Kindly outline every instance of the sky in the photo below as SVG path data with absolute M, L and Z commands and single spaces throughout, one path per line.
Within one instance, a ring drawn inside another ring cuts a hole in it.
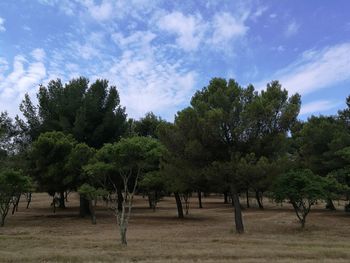
M 168 120 L 173 120 L 175 113 L 188 105 L 194 92 L 206 86 L 213 77 L 233 78 L 243 86 L 253 84 L 257 90 L 262 90 L 271 80 L 278 80 L 291 95 L 297 92 L 302 96 L 301 120 L 311 115 L 332 114 L 345 107 L 345 98 L 350 95 L 350 0 L 321 0 L 176 0 L 0 0 L 0 111 L 7 110 L 12 117 L 19 113 L 19 105 L 25 94 L 29 94 L 34 100 L 40 84 L 47 84 L 50 80 L 59 78 L 64 82 L 79 76 L 86 76 L 92 81 L 103 78 L 116 86 L 129 117 L 138 118 L 151 111 Z

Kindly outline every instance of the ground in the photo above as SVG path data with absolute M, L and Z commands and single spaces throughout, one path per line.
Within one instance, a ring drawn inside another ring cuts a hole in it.
M 147 207 L 147 200 L 137 196 L 127 234 L 128 244 L 127 248 L 119 246 L 119 235 L 115 218 L 112 213 L 103 208 L 103 202 L 98 203 L 97 216 L 97 225 L 92 225 L 89 218 L 79 218 L 78 213 L 78 195 L 74 193 L 69 196 L 68 207 L 53 214 L 48 194 L 34 194 L 30 208 L 26 210 L 24 202 L 20 204 L 19 211 L 14 215 L 9 215 L 4 228 L 0 228 L 0 262 L 234 262 L 350 262 L 350 216 L 339 208 L 337 212 L 325 211 L 321 202 L 307 219 L 306 229 L 302 231 L 291 206 L 268 203 L 265 210 L 255 208 L 256 204 L 252 201 L 254 207 L 243 211 L 246 233 L 240 236 L 234 232 L 232 207 L 228 204 L 223 204 L 223 198 L 219 196 L 212 196 L 203 199 L 204 208 L 199 210 L 196 198 L 191 199 L 190 215 L 184 220 L 177 219 L 174 198 L 168 197 L 159 203 L 159 207 L 155 213 Z

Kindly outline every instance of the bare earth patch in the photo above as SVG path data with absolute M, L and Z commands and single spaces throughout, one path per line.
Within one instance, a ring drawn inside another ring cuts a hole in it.
M 246 233 L 242 235 L 234 233 L 232 205 L 223 204 L 222 197 L 209 197 L 203 199 L 204 209 L 197 209 L 197 198 L 192 198 L 190 215 L 183 220 L 176 219 L 175 199 L 168 197 L 159 203 L 159 208 L 155 213 L 147 207 L 147 200 L 137 196 L 127 234 L 129 247 L 124 248 L 119 245 L 119 235 L 115 217 L 99 203 L 97 210 L 97 225 L 92 225 L 89 218 L 79 218 L 78 213 L 78 197 L 75 193 L 70 195 L 67 209 L 59 210 L 54 214 L 49 206 L 50 200 L 47 194 L 34 194 L 30 209 L 25 209 L 25 204 L 21 203 L 18 212 L 13 216 L 8 216 L 5 227 L 0 228 L 0 262 L 234 262 L 350 262 L 350 216 L 343 212 L 341 207 L 335 212 L 323 210 L 324 204 L 320 204 L 308 217 L 305 231 L 301 231 L 295 215 L 289 205 L 280 206 L 269 202 L 264 211 L 254 208 L 243 210 Z

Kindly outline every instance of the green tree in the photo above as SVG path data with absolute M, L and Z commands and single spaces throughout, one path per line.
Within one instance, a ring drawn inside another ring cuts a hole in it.
M 50 81 L 47 87 L 41 85 L 37 94 L 38 100 L 38 105 L 34 106 L 27 94 L 20 107 L 26 121 L 21 123 L 22 130 L 28 134 L 32 141 L 38 138 L 39 134 L 48 131 L 61 131 L 67 134 L 72 134 L 77 141 L 86 143 L 91 147 L 100 148 L 104 143 L 113 142 L 121 138 L 127 128 L 125 108 L 121 107 L 118 91 L 114 86 L 108 87 L 108 80 L 97 80 L 90 85 L 88 79 L 82 77 L 73 79 L 64 85 L 60 80 L 54 80 Z
M 64 193 L 69 189 L 73 189 L 75 180 L 74 176 L 72 175 L 70 167 L 68 167 L 70 155 L 76 144 L 76 142 L 71 135 L 66 135 L 61 132 L 47 132 L 40 135 L 37 140 L 33 143 L 30 155 L 32 162 L 32 172 L 35 179 L 38 182 L 40 189 L 45 191 L 54 196 L 56 192 L 60 194 L 59 203 L 61 208 L 65 208 L 65 202 Z
M 139 181 L 145 174 L 159 170 L 159 163 L 164 151 L 164 147 L 156 139 L 148 137 L 132 137 L 125 138 L 114 144 L 107 144 L 97 151 L 95 158 L 91 164 L 87 165 L 84 169 L 89 175 L 92 181 L 96 182 L 102 186 L 105 191 L 112 193 L 109 195 L 111 208 L 113 209 L 117 218 L 122 246 L 127 244 L 126 235 L 133 202 L 133 198 Z M 121 207 L 118 207 L 118 203 L 113 197 L 121 201 Z M 118 198 L 121 194 L 122 198 Z
M 159 125 L 166 122 L 152 112 L 147 112 L 144 117 L 139 120 L 135 121 L 134 122 L 134 131 L 136 135 L 141 136 L 156 138 L 158 138 L 157 130 Z
M 105 190 L 101 188 L 96 188 L 86 183 L 85 183 L 79 187 L 78 190 L 79 194 L 85 198 L 88 202 L 89 209 L 90 211 L 92 224 L 96 224 L 96 217 L 93 201 L 97 201 L 97 198 L 102 197 L 104 197 L 108 195 L 108 192 Z
M 301 167 L 311 169 L 316 174 L 325 177 L 334 172 L 347 166 L 346 158 L 340 154 L 343 149 L 350 146 L 350 130 L 347 130 L 343 122 L 338 119 L 334 116 L 311 116 L 307 122 L 303 123 L 302 128 L 293 135 L 298 151 L 298 160 L 297 160 Z M 335 208 L 331 199 L 327 200 L 327 208 L 334 209 Z
M 26 192 L 30 192 L 32 187 L 31 180 L 28 176 L 24 176 L 21 171 L 16 171 L 12 169 L 8 169 L 0 171 L 0 217 L 1 215 L 0 227 L 4 226 L 6 216 L 7 216 L 10 206 L 14 199 L 13 198 L 18 196 Z
M 310 211 L 312 206 L 320 199 L 325 199 L 329 198 L 330 193 L 328 190 L 335 187 L 342 187 L 335 181 L 330 178 L 326 178 L 315 175 L 312 171 L 308 169 L 298 170 L 291 171 L 280 176 L 276 181 L 274 187 L 274 191 L 273 195 L 275 200 L 278 202 L 283 202 L 287 199 L 292 205 L 300 223 L 302 228 L 304 228 L 306 222 L 306 218 Z

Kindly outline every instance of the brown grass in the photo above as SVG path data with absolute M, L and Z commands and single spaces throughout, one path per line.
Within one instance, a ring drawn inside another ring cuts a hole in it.
M 222 197 L 204 198 L 204 209 L 198 209 L 196 199 L 192 199 L 190 214 L 185 220 L 176 219 L 176 210 L 173 198 L 166 198 L 160 202 L 158 211 L 154 212 L 147 207 L 147 200 L 137 196 L 128 231 L 128 247 L 124 248 L 119 245 L 119 237 L 116 220 L 111 213 L 102 207 L 102 202 L 97 212 L 97 225 L 92 225 L 89 218 L 78 218 L 78 201 L 76 193 L 70 196 L 68 207 L 53 214 L 49 206 L 50 200 L 46 194 L 35 194 L 30 209 L 25 209 L 25 204 L 21 202 L 19 211 L 13 216 L 8 216 L 5 227 L 0 229 L 0 262 L 234 262 L 350 262 L 350 216 L 341 211 L 332 212 L 322 209 L 323 203 L 309 215 L 305 231 L 301 231 L 295 215 L 288 205 L 280 206 L 269 203 L 264 211 L 253 208 L 243 210 L 246 230 L 245 234 L 239 235 L 234 232 L 232 207 L 222 203 Z

